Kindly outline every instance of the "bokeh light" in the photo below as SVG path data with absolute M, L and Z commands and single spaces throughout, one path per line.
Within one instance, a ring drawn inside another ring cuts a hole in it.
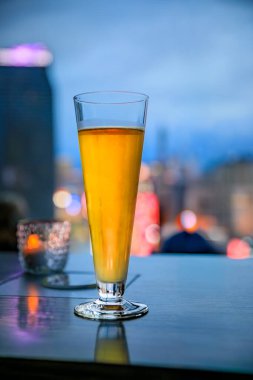
M 150 224 L 150 225 L 146 227 L 145 232 L 145 237 L 148 243 L 149 243 L 156 246 L 157 245 L 159 244 L 160 240 L 160 228 L 158 224 Z
M 195 213 L 193 211 L 189 210 L 185 210 L 181 212 L 178 219 L 178 222 L 181 228 L 188 232 L 192 232 L 196 231 L 197 227 L 197 217 Z
M 56 207 L 61 208 L 65 208 L 69 207 L 72 201 L 72 196 L 69 191 L 61 189 L 62 190 L 57 190 L 53 195 L 53 202 Z
M 151 175 L 151 171 L 150 168 L 147 164 L 143 163 L 141 164 L 139 180 L 141 182 L 147 181 L 150 177 Z
M 81 200 L 80 196 L 76 194 L 72 194 L 72 199 L 70 204 L 66 209 L 67 214 L 71 216 L 78 216 L 76 215 L 80 214 L 82 207 Z
M 250 257 L 251 252 L 251 248 L 249 244 L 245 241 L 241 239 L 235 238 L 234 238 L 230 240 L 227 245 L 227 256 L 232 259 L 245 259 Z
M 43 67 L 47 66 L 51 64 L 53 60 L 53 55 L 44 45 L 37 43 L 33 44 L 27 44 L 17 45 L 10 48 L 0 48 L 0 65 L 5 66 L 13 66 L 34 67 L 32 66 L 39 67 Z

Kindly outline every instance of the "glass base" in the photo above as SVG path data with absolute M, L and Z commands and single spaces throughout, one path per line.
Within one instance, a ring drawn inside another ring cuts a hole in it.
M 84 318 L 98 320 L 118 320 L 135 318 L 140 317 L 148 312 L 148 307 L 144 304 L 132 302 L 122 299 L 118 302 L 105 302 L 99 299 L 95 300 L 84 303 L 77 305 L 74 309 L 74 313 L 78 316 Z

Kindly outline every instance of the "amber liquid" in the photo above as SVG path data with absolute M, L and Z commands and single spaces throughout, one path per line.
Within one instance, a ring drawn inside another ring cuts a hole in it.
M 124 281 L 127 276 L 133 225 L 140 168 L 144 135 L 144 131 L 140 129 L 117 127 L 80 130 L 78 133 L 85 190 L 94 264 L 97 279 L 102 282 L 112 283 Z

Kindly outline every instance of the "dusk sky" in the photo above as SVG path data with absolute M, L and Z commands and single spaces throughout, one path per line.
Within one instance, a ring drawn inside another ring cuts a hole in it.
M 53 54 L 54 60 L 49 70 L 49 76 L 54 96 L 55 124 L 55 146 L 57 156 L 68 156 L 75 166 L 79 164 L 79 154 L 73 102 L 73 96 L 81 92 L 101 90 L 125 90 L 142 92 L 150 95 L 143 159 L 147 162 L 157 158 L 158 150 L 163 149 L 169 156 L 176 155 L 201 162 L 203 156 L 210 160 L 216 160 L 223 156 L 253 151 L 253 1 L 215 0 L 211 1 L 121 0 L 42 0 L 0 0 L 0 48 L 26 43 L 44 43 Z

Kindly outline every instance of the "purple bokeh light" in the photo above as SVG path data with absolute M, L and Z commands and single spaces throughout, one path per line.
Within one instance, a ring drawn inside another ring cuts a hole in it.
M 53 61 L 53 57 L 50 51 L 42 44 L 38 43 L 28 44 L 17 45 L 10 48 L 0 49 L 0 65 L 9 66 L 16 66 L 31 67 L 36 66 L 40 67 L 47 66 Z

